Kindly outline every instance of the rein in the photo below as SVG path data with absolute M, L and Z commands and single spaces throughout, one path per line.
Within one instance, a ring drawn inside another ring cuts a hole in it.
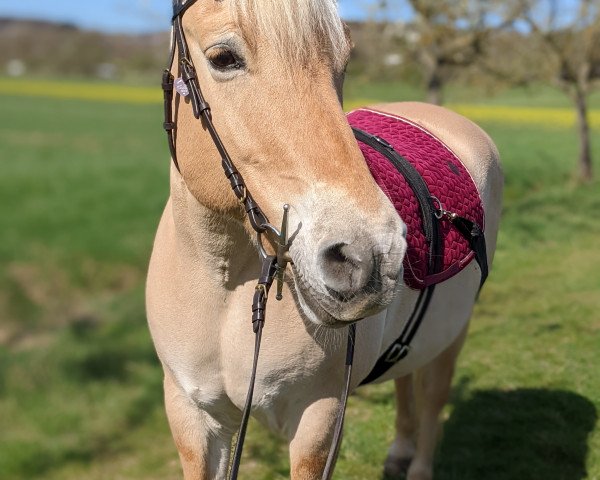
M 195 68 L 191 59 L 181 19 L 185 13 L 198 0 L 173 0 L 172 33 L 171 49 L 167 68 L 163 71 L 162 84 L 164 99 L 164 128 L 167 134 L 170 153 L 175 166 L 181 174 L 181 170 L 177 157 L 176 133 L 177 125 L 173 112 L 173 101 L 176 94 L 191 101 L 194 117 L 202 121 L 209 133 L 220 155 L 224 174 L 230 182 L 232 190 L 245 211 L 251 225 L 256 234 L 262 264 L 261 273 L 256 286 L 252 308 L 252 323 L 255 336 L 255 345 L 252 370 L 249 386 L 228 478 L 232 480 L 237 480 L 246 432 L 251 410 L 267 304 L 272 283 L 277 280 L 277 300 L 281 300 L 285 273 L 288 264 L 293 263 L 289 254 L 288 223 L 289 206 L 285 204 L 281 229 L 272 225 L 249 191 L 242 176 L 236 168 L 217 131 L 212 120 L 211 110 L 203 95 Z M 356 333 L 356 324 L 351 324 L 349 328 L 346 355 L 344 385 L 331 447 L 328 456 L 322 480 L 329 480 L 332 476 L 341 441 L 346 406 L 350 388 Z M 277 255 L 269 255 L 262 242 L 262 236 L 270 233 L 276 237 Z M 172 70 L 176 55 L 178 56 L 179 76 L 176 80 Z

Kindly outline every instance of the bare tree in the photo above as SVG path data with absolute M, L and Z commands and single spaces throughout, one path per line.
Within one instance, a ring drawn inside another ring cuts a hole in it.
M 579 165 L 579 178 L 584 181 L 590 181 L 593 176 L 588 107 L 590 93 L 600 84 L 600 0 L 574 0 L 566 10 L 564 3 L 557 0 L 522 0 L 526 10 L 524 17 L 531 30 L 532 37 L 538 42 L 547 61 L 543 73 L 570 97 L 576 110 L 580 144 Z
M 419 65 L 427 93 L 427 100 L 432 103 L 439 104 L 443 103 L 443 88 L 454 76 L 477 63 L 482 56 L 486 47 L 486 43 L 493 32 L 512 23 L 518 16 L 520 5 L 514 1 L 484 0 L 405 0 L 414 13 L 414 18 L 397 30 L 399 44 L 410 60 Z M 381 9 L 401 8 L 401 2 L 392 0 L 382 0 L 379 5 Z

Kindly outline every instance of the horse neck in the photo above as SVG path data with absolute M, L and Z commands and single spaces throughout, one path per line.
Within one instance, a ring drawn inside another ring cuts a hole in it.
M 234 282 L 251 268 L 255 267 L 257 255 L 256 249 L 252 244 L 240 220 L 229 215 L 214 211 L 203 205 L 191 194 L 179 172 L 172 166 L 171 173 L 171 203 L 178 254 L 186 257 L 194 265 L 199 265 L 205 272 L 207 269 L 228 282 Z

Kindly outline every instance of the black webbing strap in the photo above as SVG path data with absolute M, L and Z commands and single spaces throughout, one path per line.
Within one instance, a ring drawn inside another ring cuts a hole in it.
M 435 286 L 429 286 L 420 292 L 416 303 L 412 313 L 405 325 L 400 335 L 388 348 L 380 357 L 366 378 L 362 381 L 360 385 L 365 385 L 373 382 L 387 372 L 390 368 L 403 359 L 409 354 L 412 340 L 418 331 L 429 306 L 432 297 L 435 290 Z
M 467 219 L 457 215 L 449 214 L 448 218 L 461 234 L 468 242 L 475 255 L 475 259 L 479 266 L 481 271 L 480 290 L 483 286 L 489 274 L 489 268 L 487 258 L 487 251 L 484 233 L 481 227 L 477 224 Z
M 428 275 L 432 275 L 440 271 L 442 258 L 442 239 L 440 235 L 439 222 L 443 217 L 448 218 L 469 243 L 481 271 L 480 290 L 488 275 L 488 269 L 485 239 L 481 227 L 475 223 L 450 212 L 443 211 L 440 206 L 435 205 L 436 199 L 432 196 L 426 183 L 414 166 L 395 151 L 392 145 L 384 139 L 353 127 L 354 135 L 359 141 L 367 145 L 386 157 L 404 177 L 414 193 L 420 207 L 424 232 L 429 244 Z M 364 385 L 373 382 L 409 354 L 412 341 L 417 333 L 427 312 L 430 303 L 435 290 L 435 285 L 431 285 L 421 290 L 414 308 L 400 335 L 386 350 L 378 360 L 369 374 L 360 384 Z

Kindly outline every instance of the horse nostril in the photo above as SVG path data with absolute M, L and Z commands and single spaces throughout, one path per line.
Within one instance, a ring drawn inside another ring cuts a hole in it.
M 341 243 L 336 243 L 329 246 L 323 250 L 320 256 L 322 273 L 324 282 L 330 293 L 342 300 L 347 300 L 360 291 L 365 288 L 374 274 L 375 263 L 371 249 L 362 247 L 360 245 Z
M 352 252 L 350 246 L 344 243 L 339 243 L 330 247 L 326 250 L 324 254 L 325 260 L 333 263 L 334 264 L 344 264 L 345 262 L 349 262 L 352 264 L 358 263 L 356 262 L 361 260 L 358 258 L 353 258 L 352 254 L 356 252 Z

